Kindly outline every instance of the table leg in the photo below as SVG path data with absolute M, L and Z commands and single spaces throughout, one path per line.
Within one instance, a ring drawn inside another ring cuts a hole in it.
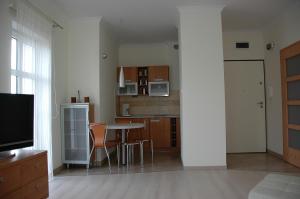
M 121 134 L 122 149 L 122 164 L 125 165 L 126 163 L 125 157 L 126 153 L 125 154 L 126 149 L 124 144 L 125 142 L 126 132 L 125 134 L 125 129 L 122 129 L 121 132 L 122 136 Z

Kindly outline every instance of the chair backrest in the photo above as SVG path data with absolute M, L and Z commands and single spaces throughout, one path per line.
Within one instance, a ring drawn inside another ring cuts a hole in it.
M 94 143 L 95 147 L 104 147 L 104 145 L 106 134 L 106 124 L 102 123 L 91 123 L 90 125 L 90 129 L 93 135 L 94 139 Z

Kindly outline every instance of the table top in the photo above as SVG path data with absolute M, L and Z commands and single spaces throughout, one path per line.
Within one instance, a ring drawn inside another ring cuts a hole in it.
M 114 130 L 121 129 L 132 129 L 143 128 L 145 127 L 144 123 L 115 123 L 113 124 L 109 124 L 105 127 L 108 129 L 116 129 Z

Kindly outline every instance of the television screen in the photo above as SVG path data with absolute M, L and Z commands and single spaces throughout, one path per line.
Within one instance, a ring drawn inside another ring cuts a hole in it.
M 33 146 L 33 135 L 34 127 L 33 129 L 34 121 L 34 95 L 16 94 L 8 94 L 0 93 L 0 151 L 6 151 L 26 147 Z

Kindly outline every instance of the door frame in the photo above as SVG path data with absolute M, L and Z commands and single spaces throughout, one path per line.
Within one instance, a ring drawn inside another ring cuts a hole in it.
M 264 91 L 264 98 L 265 102 L 264 109 L 265 115 L 264 113 L 265 123 L 265 130 L 266 152 L 268 152 L 268 130 L 267 113 L 267 101 L 266 92 L 267 94 L 266 85 L 266 76 L 265 63 L 264 59 L 227 59 L 223 61 L 226 62 L 231 62 L 246 61 L 244 62 L 261 61 L 263 64 L 263 73 Z
M 300 41 L 298 41 L 280 50 L 280 61 L 281 75 L 282 107 L 282 112 L 283 134 L 283 156 L 284 160 L 292 164 L 299 166 L 300 164 L 300 159 L 298 159 L 293 155 L 298 152 L 294 149 L 289 149 L 288 144 L 288 131 L 289 127 L 291 129 L 300 130 L 300 125 L 289 125 L 288 122 L 288 105 L 300 105 L 300 100 L 291 100 L 289 101 L 287 97 L 287 82 L 300 80 L 300 75 L 296 75 L 288 78 L 286 75 L 286 64 L 285 60 L 292 57 L 300 54 Z

